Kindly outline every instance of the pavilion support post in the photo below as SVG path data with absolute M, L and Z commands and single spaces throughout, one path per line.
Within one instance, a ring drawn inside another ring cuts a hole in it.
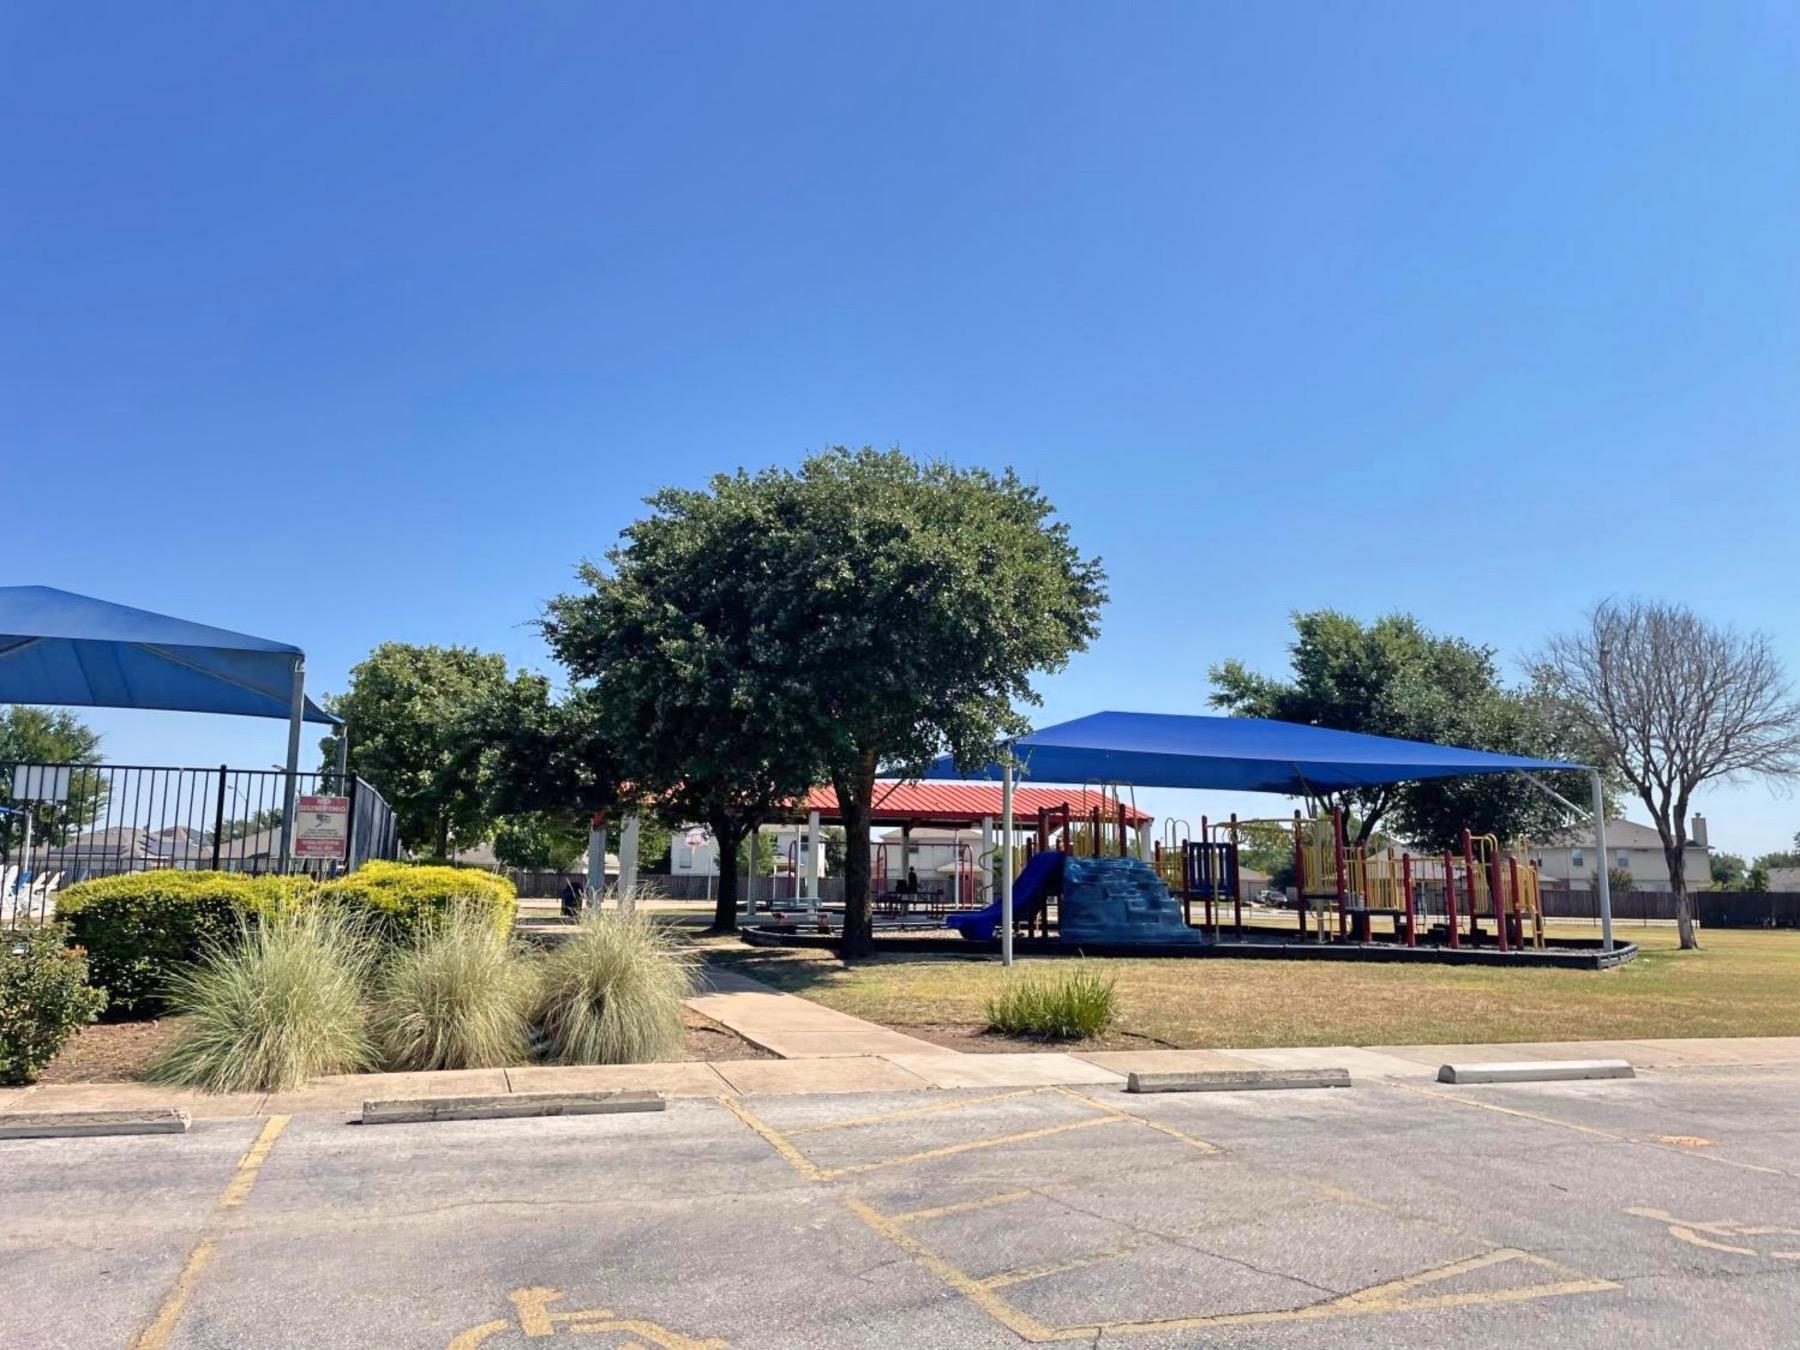
M 1590 771 L 1590 780 L 1597 861 L 1596 870 L 1602 932 L 1603 951 L 1611 953 L 1614 949 L 1611 897 L 1606 835 L 1604 788 L 1601 776 L 1598 771 Z
M 820 814 L 816 809 L 808 813 L 805 841 L 803 845 L 804 853 L 802 872 L 809 910 L 815 915 L 819 909 Z
M 619 893 L 623 908 L 630 913 L 635 907 L 634 889 L 638 879 L 638 857 L 641 832 L 641 818 L 634 813 L 627 816 L 622 823 L 619 848 L 620 860 Z
M 1001 900 L 1001 950 L 1003 966 L 1010 968 L 1013 964 L 1013 919 L 1014 775 L 1011 747 L 1007 746 L 1002 765 L 1002 845 Z
M 604 813 L 595 812 L 591 817 L 587 856 L 587 883 L 583 907 L 602 908 L 606 885 L 606 854 L 608 838 L 607 823 Z
M 747 918 L 753 918 L 755 913 L 755 887 L 758 874 L 759 852 L 761 829 L 760 824 L 749 832 L 747 853 L 748 875 L 745 879 L 743 904 Z M 736 858 L 727 861 L 721 857 L 719 863 L 721 867 L 729 865 L 735 868 Z
M 295 659 L 292 685 L 285 776 L 283 818 L 279 870 L 285 874 L 290 865 L 296 816 L 297 782 L 305 705 L 304 683 L 305 671 L 304 656 Z

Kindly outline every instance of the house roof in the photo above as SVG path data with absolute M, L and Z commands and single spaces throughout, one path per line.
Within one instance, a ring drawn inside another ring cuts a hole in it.
M 1002 802 L 1000 785 L 940 782 L 905 782 L 884 780 L 876 782 L 872 821 L 877 824 L 935 825 L 950 828 L 978 828 L 984 818 L 1000 819 Z M 1098 805 L 1104 818 L 1115 819 L 1120 805 L 1113 796 L 1092 790 L 1019 786 L 1014 793 L 1015 823 L 1021 827 L 1041 809 L 1059 809 L 1066 803 L 1076 815 L 1085 815 Z M 796 808 L 799 814 L 817 810 L 825 821 L 842 819 L 834 789 L 828 786 L 814 788 Z M 1125 808 L 1128 823 L 1135 827 L 1151 821 L 1151 814 L 1127 804 Z
M 1606 822 L 1608 849 L 1662 849 L 1661 837 L 1655 829 L 1627 819 L 1617 819 Z M 1576 827 L 1534 842 L 1536 848 L 1590 848 L 1594 846 L 1594 830 L 1590 827 Z M 1689 840 L 1688 848 L 1705 848 Z

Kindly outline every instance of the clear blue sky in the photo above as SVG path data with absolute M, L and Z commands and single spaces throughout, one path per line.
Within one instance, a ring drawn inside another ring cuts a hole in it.
M 600 554 L 656 485 L 777 462 L 840 440 L 1015 467 L 1040 482 L 1110 569 L 1114 596 L 1099 645 L 1046 685 L 1045 721 L 1112 707 L 1203 711 L 1208 665 L 1228 655 L 1279 667 L 1291 607 L 1402 610 L 1517 656 L 1609 592 L 1672 598 L 1773 638 L 1800 668 L 1792 534 L 1800 472 L 1800 18 L 1789 4 L 1029 4 L 6 5 L 0 19 L 0 476 L 7 579 L 55 585 L 303 644 L 322 691 L 380 639 L 471 643 L 544 667 L 529 621 L 582 554 Z M 96 716 L 117 761 L 263 764 L 280 755 L 280 725 L 149 714 Z M 1751 852 L 1786 844 L 1800 807 L 1759 787 L 1708 796 L 1715 843 Z

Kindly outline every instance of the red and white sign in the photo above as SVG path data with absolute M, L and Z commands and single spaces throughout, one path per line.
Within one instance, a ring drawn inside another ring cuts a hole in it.
M 348 860 L 350 797 L 344 796 L 300 795 L 296 802 L 292 855 L 301 858 Z

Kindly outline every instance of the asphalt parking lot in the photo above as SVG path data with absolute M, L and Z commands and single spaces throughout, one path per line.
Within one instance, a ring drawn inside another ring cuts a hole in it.
M 1633 1081 L 1453 1088 L 1370 1081 L 1346 1090 L 1135 1097 L 1100 1087 L 674 1101 L 664 1114 L 362 1127 L 327 1116 L 197 1122 L 187 1136 L 0 1142 L 0 1343 L 9 1346 L 418 1346 L 498 1349 L 562 1338 L 591 1345 L 687 1347 L 988 1347 L 1033 1343 L 1286 1346 L 1791 1345 L 1800 1309 L 1800 1070 L 1732 1068 L 1665 1072 Z

